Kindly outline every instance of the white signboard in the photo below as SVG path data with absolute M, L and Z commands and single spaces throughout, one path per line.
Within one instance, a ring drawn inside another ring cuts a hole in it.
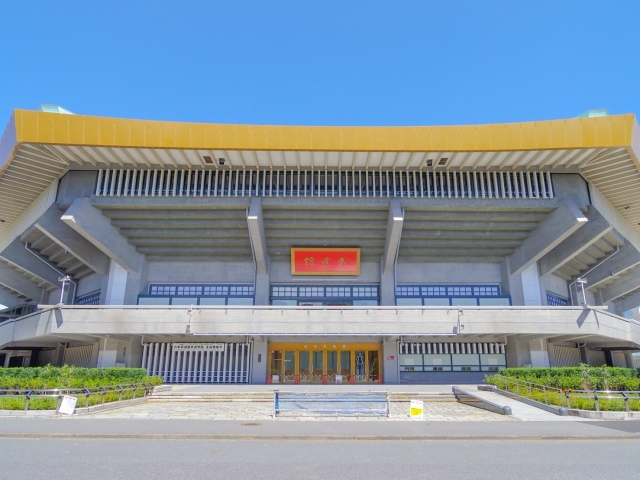
M 336 375 L 335 378 L 336 384 L 342 384 L 343 382 L 343 376 L 341 375 Z
M 423 401 L 421 400 L 411 400 L 410 403 L 410 417 L 413 418 L 423 418 Z
M 223 352 L 225 349 L 225 343 L 173 343 L 172 345 L 173 351 L 204 351 Z
M 58 413 L 62 414 L 71 415 L 74 413 L 77 400 L 77 398 L 72 396 L 64 395 L 63 399 L 59 408 Z

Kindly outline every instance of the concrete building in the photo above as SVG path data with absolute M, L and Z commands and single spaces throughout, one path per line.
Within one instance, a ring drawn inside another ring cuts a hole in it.
M 14 111 L 0 142 L 0 304 L 8 305 L 0 324 L 0 364 L 9 365 L 141 366 L 171 382 L 340 383 L 418 383 L 475 381 L 505 366 L 632 365 L 631 353 L 640 348 L 640 322 L 622 315 L 640 303 L 640 129 L 634 115 L 611 115 L 595 112 L 573 119 L 512 124 L 439 127 L 290 127 L 177 123 L 79 116 L 62 110 Z

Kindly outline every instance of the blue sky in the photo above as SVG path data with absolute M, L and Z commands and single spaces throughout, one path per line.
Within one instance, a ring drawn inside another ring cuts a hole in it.
M 0 124 L 17 108 L 35 109 L 42 103 L 55 103 L 79 114 L 203 122 L 321 125 L 435 125 L 526 121 L 571 117 L 591 108 L 608 108 L 611 113 L 640 113 L 639 1 L 504 0 L 460 1 L 219 1 L 187 2 L 165 1 L 23 1 L 3 2 L 0 17 Z

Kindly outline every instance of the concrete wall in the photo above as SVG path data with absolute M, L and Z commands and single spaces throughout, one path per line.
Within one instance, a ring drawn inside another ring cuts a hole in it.
M 97 177 L 97 171 L 69 171 L 59 181 L 57 196 L 56 201 L 62 209 L 66 209 L 76 198 L 85 197 L 92 197 Z
M 100 275 L 95 273 L 85 277 L 78 281 L 78 285 L 77 296 L 82 296 L 96 291 L 101 290 L 102 286 L 103 277 Z
M 420 284 L 433 283 L 456 284 L 491 284 L 501 283 L 502 278 L 500 268 L 500 264 L 488 263 L 473 263 L 469 264 L 459 263 L 434 263 L 430 264 L 410 263 L 398 263 L 396 270 L 396 279 L 398 284 L 405 283 L 416 283 Z
M 148 283 L 253 283 L 254 279 L 254 263 L 225 263 L 209 262 L 205 264 L 196 262 L 150 262 L 148 266 L 148 275 L 147 279 Z
M 271 283 L 338 283 L 344 284 L 361 283 L 377 284 L 380 283 L 380 267 L 379 263 L 366 262 L 361 262 L 361 274 L 358 276 L 347 276 L 343 277 L 337 276 L 292 276 L 290 262 L 277 262 L 271 261 L 270 279 Z
M 569 292 L 567 286 L 567 282 L 563 279 L 552 274 L 540 278 L 540 285 L 543 296 L 542 301 L 543 301 L 543 305 L 547 305 L 546 296 L 547 291 L 563 297 L 569 298 Z

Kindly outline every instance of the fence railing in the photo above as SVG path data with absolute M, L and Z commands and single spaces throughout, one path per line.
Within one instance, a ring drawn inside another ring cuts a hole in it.
M 640 401 L 640 391 L 585 390 L 563 389 L 535 383 L 511 377 L 500 375 L 493 375 L 491 383 L 499 388 L 537 401 L 548 405 L 559 406 L 576 409 L 601 411 L 601 409 L 612 411 L 625 411 L 629 413 L 633 408 L 629 402 Z M 640 403 L 636 403 L 636 409 L 640 409 Z
M 355 415 L 369 415 L 390 416 L 390 392 L 338 392 L 334 393 L 320 392 L 296 392 L 275 390 L 273 414 L 274 418 L 280 414 L 287 412 L 301 414 L 308 413 L 312 414 Z
M 499 388 L 519 395 L 527 397 L 547 405 L 561 406 L 565 406 L 565 393 L 562 389 L 541 384 L 534 383 L 511 377 L 500 375 L 493 375 L 494 382 L 490 382 Z
M 600 390 L 567 390 L 565 394 L 567 401 L 567 408 L 571 408 L 571 402 L 573 398 L 575 406 L 575 399 L 593 400 L 595 406 L 595 410 L 599 412 L 601 409 L 601 401 L 607 402 L 607 410 L 620 411 L 619 409 L 614 407 L 621 406 L 624 402 L 624 407 L 627 413 L 631 412 L 630 401 L 636 401 L 640 400 L 640 391 L 622 391 Z
M 5 409 L 14 410 L 23 409 L 27 412 L 31 409 L 42 410 L 58 410 L 65 395 L 78 398 L 77 406 L 88 407 L 94 405 L 117 401 L 146 397 L 153 391 L 154 385 L 150 383 L 139 383 L 137 384 L 127 384 L 80 388 L 50 389 L 0 389 L 0 410 Z

